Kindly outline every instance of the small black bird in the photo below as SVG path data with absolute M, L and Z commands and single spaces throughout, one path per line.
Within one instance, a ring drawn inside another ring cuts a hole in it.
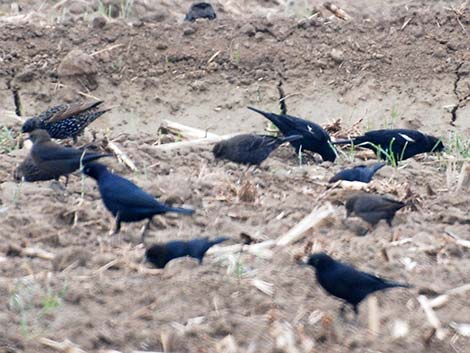
M 154 197 L 146 192 L 130 181 L 109 171 L 106 166 L 98 163 L 90 163 L 85 165 L 82 171 L 85 175 L 89 176 L 96 180 L 102 200 L 105 206 L 112 214 L 115 218 L 116 222 L 114 234 L 119 233 L 121 226 L 121 222 L 135 222 L 147 219 L 149 220 L 147 227 L 154 215 L 172 212 L 190 215 L 194 213 L 194 210 L 182 208 L 172 207 L 160 202 Z
M 369 131 L 361 136 L 355 137 L 349 140 L 345 140 L 335 141 L 334 144 L 352 144 L 356 146 L 364 147 L 372 150 L 377 153 L 378 158 L 385 159 L 387 158 L 386 154 L 391 154 L 394 161 L 396 162 L 407 159 L 421 153 L 432 152 L 436 152 L 444 150 L 444 146 L 441 140 L 434 136 L 428 135 L 416 130 L 404 129 L 384 129 Z
M 399 287 L 409 288 L 411 285 L 389 281 L 375 276 L 368 273 L 359 271 L 347 264 L 335 260 L 324 253 L 315 253 L 309 257 L 307 264 L 316 269 L 316 278 L 318 282 L 328 293 L 341 299 L 353 306 L 354 312 L 358 314 L 358 304 L 369 295 L 374 292 L 390 288 Z M 343 305 L 341 312 L 345 309 Z
M 392 222 L 396 212 L 408 204 L 395 200 L 377 194 L 361 193 L 349 198 L 346 202 L 347 218 L 353 213 L 373 226 L 375 226 L 380 220 L 385 219 L 391 228 Z
M 31 132 L 37 129 L 43 129 L 47 131 L 52 138 L 59 139 L 73 138 L 75 143 L 78 135 L 82 134 L 83 130 L 91 123 L 110 109 L 99 110 L 99 106 L 104 101 L 94 101 L 92 102 L 65 104 L 58 105 L 51 108 L 34 117 L 30 118 L 23 124 L 22 133 Z
M 282 138 L 267 135 L 245 134 L 241 134 L 226 140 L 221 141 L 216 144 L 213 149 L 213 154 L 216 159 L 224 159 L 232 161 L 236 163 L 252 165 L 259 165 L 277 148 L 283 143 L 297 140 L 303 137 L 299 135 L 290 136 Z
M 341 180 L 352 181 L 357 181 L 367 183 L 371 181 L 375 173 L 385 165 L 385 163 L 376 163 L 371 166 L 362 165 L 356 166 L 350 169 L 346 169 L 339 172 L 332 177 L 329 181 L 331 183 Z
M 72 173 L 80 168 L 80 166 L 98 159 L 104 157 L 112 156 L 112 154 L 102 154 L 87 152 L 82 150 L 69 147 L 64 147 L 52 141 L 46 130 L 33 130 L 30 134 L 30 138 L 33 143 L 30 153 L 32 160 L 38 169 L 44 176 L 48 175 L 50 179 L 59 179 L 60 176 L 66 176 L 68 179 L 68 174 Z
M 42 172 L 34 163 L 34 162 L 29 154 L 15 170 L 14 173 L 14 179 L 17 181 L 21 181 L 23 180 L 27 182 L 44 181 L 52 179 L 49 173 Z
M 292 141 L 291 144 L 295 149 L 297 154 L 301 150 L 308 150 L 320 154 L 323 160 L 334 162 L 336 158 L 336 152 L 334 148 L 331 144 L 331 139 L 327 131 L 325 130 L 319 125 L 313 122 L 289 115 L 281 115 L 265 112 L 252 107 L 247 108 L 262 115 L 269 120 L 281 131 L 284 136 L 301 135 L 302 139 Z
M 158 268 L 164 268 L 168 262 L 174 259 L 188 256 L 197 259 L 200 265 L 202 263 L 205 253 L 213 246 L 230 239 L 226 237 L 219 237 L 213 240 L 210 240 L 206 237 L 202 238 L 199 238 L 188 241 L 171 241 L 166 243 L 154 245 L 146 250 L 145 256 L 147 261 L 148 261 Z
M 204 18 L 209 20 L 213 20 L 216 19 L 216 14 L 211 4 L 204 2 L 200 2 L 198 3 L 194 3 L 191 7 L 189 11 L 187 13 L 184 20 L 187 21 L 193 22 L 197 19 L 200 18 Z

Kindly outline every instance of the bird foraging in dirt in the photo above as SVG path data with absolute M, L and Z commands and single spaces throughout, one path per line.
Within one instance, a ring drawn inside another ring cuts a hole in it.
M 200 3 L 196 3 L 192 4 L 189 10 L 186 15 L 184 20 L 187 21 L 193 22 L 197 19 L 201 18 L 205 19 L 212 20 L 216 19 L 216 14 L 211 4 L 210 3 L 202 2 L 198 2 Z
M 29 154 L 18 167 L 14 171 L 14 179 L 17 181 L 24 181 L 28 182 L 43 181 L 50 180 L 51 178 L 49 174 L 41 171 L 34 163 L 31 156 Z
M 199 238 L 187 241 L 170 241 L 166 243 L 156 244 L 147 249 L 145 253 L 145 257 L 147 261 L 152 263 L 156 268 L 164 268 L 168 262 L 174 259 L 188 256 L 197 259 L 200 265 L 202 263 L 205 253 L 213 246 L 230 239 L 226 237 L 220 237 L 210 240 L 206 237 L 202 238 Z
M 416 130 L 404 129 L 384 129 L 380 130 L 367 131 L 364 135 L 352 138 L 353 139 L 335 141 L 334 144 L 353 144 L 354 146 L 368 148 L 376 153 L 378 158 L 396 162 L 407 159 L 421 153 L 434 152 L 439 152 L 444 150 L 444 145 L 440 139 L 434 136 L 428 135 Z
M 334 162 L 336 158 L 336 152 L 331 143 L 331 138 L 327 131 L 323 129 L 320 125 L 310 121 L 289 115 L 281 115 L 265 112 L 252 107 L 247 108 L 262 115 L 273 123 L 281 132 L 286 137 L 297 135 L 301 135 L 303 138 L 291 141 L 291 145 L 295 148 L 296 153 L 306 150 L 320 154 L 323 160 Z
M 30 139 L 33 144 L 30 153 L 31 158 L 38 171 L 40 172 L 42 177 L 50 179 L 54 179 L 58 180 L 61 176 L 65 176 L 68 180 L 68 174 L 72 173 L 80 168 L 80 166 L 104 157 L 112 156 L 112 154 L 103 154 L 88 152 L 82 150 L 69 147 L 64 147 L 52 141 L 46 130 L 38 130 L 30 131 Z
M 315 253 L 308 258 L 307 264 L 315 268 L 316 272 L 316 278 L 319 284 L 330 294 L 343 300 L 352 306 L 356 315 L 358 314 L 358 306 L 362 300 L 366 298 L 369 294 L 379 291 L 397 287 L 409 288 L 409 285 L 386 280 L 368 273 L 359 271 L 347 264 L 335 260 L 325 253 Z M 344 304 L 341 308 L 341 312 L 344 313 Z
M 343 170 L 334 175 L 329 181 L 331 183 L 341 180 L 350 181 L 357 181 L 365 183 L 369 183 L 372 179 L 376 172 L 386 164 L 381 162 L 380 163 L 376 163 L 370 166 L 362 165 L 356 166 L 352 168 Z
M 29 119 L 22 125 L 22 133 L 29 133 L 36 129 L 43 129 L 47 131 L 52 138 L 59 139 L 73 138 L 75 143 L 78 135 L 82 134 L 84 129 L 95 120 L 110 109 L 104 109 L 100 110 L 99 106 L 104 102 L 102 100 L 82 103 L 62 104 L 52 107 L 36 116 Z
M 407 204 L 393 199 L 376 194 L 364 193 L 360 193 L 351 197 L 347 200 L 345 205 L 347 212 L 347 217 L 354 214 L 370 224 L 371 226 L 375 226 L 382 219 L 386 220 L 390 227 L 392 226 L 392 221 L 397 211 L 406 206 Z
M 259 165 L 276 149 L 283 143 L 297 140 L 302 138 L 302 136 L 297 135 L 279 138 L 277 137 L 267 135 L 245 134 L 241 134 L 219 142 L 213 147 L 213 154 L 216 159 L 224 159 L 232 161 L 236 163 L 252 165 Z
M 89 163 L 81 170 L 84 174 L 91 177 L 96 180 L 102 200 L 105 206 L 115 218 L 115 227 L 112 234 L 119 233 L 121 226 L 121 222 L 137 222 L 143 220 L 148 219 L 148 223 L 144 229 L 148 227 L 155 215 L 173 212 L 188 215 L 192 215 L 195 210 L 183 208 L 173 207 L 160 202 L 155 198 L 130 181 L 120 176 L 109 171 L 106 166 L 99 163 Z M 141 233 L 143 239 L 145 230 Z

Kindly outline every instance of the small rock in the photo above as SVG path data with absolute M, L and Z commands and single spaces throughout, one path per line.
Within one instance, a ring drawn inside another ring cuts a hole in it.
M 79 77 L 82 82 L 90 89 L 97 89 L 97 82 L 96 77 L 97 73 L 97 69 L 95 61 L 93 57 L 85 53 L 79 49 L 75 49 L 70 51 L 61 62 L 58 68 L 58 74 L 59 78 L 64 79 L 76 78 Z
M 248 23 L 241 27 L 240 32 L 243 34 L 250 36 L 250 37 L 255 35 L 256 33 L 256 28 L 252 25 Z
M 168 17 L 168 13 L 167 13 L 163 11 L 159 11 L 157 12 L 153 12 L 149 14 L 143 15 L 145 16 L 140 17 L 140 20 L 144 22 L 162 22 Z
M 336 49 L 332 49 L 331 53 L 330 51 L 330 56 L 333 60 L 335 63 L 340 64 L 344 61 L 344 55 L 343 51 Z
M 193 27 L 185 27 L 183 31 L 183 35 L 188 36 L 194 34 L 196 31 L 197 30 Z
M 93 19 L 91 24 L 93 28 L 97 29 L 101 29 L 105 27 L 107 23 L 107 21 L 105 17 L 103 16 L 98 16 L 94 18 Z
M 261 32 L 256 32 L 255 36 L 254 37 L 258 42 L 262 41 L 264 38 L 264 34 Z
M 14 80 L 17 82 L 29 82 L 33 80 L 35 76 L 35 74 L 33 70 L 32 69 L 28 69 L 26 68 L 15 76 Z
M 168 47 L 169 46 L 165 43 L 160 42 L 156 44 L 156 49 L 159 50 L 166 50 Z
M 71 14 L 77 15 L 88 12 L 87 11 L 87 5 L 85 2 L 79 1 L 74 1 L 69 4 L 68 9 Z

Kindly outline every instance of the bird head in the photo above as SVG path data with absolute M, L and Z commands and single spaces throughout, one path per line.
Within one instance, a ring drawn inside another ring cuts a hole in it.
M 321 252 L 319 253 L 315 253 L 311 255 L 308 259 L 306 263 L 311 266 L 317 269 L 321 269 L 325 267 L 334 262 L 334 260 L 328 255 L 325 253 Z
M 224 145 L 222 140 L 221 142 L 217 143 L 213 148 L 212 152 L 213 152 L 215 158 L 219 158 L 223 155 Z
M 26 120 L 23 125 L 22 128 L 22 133 L 29 133 L 33 131 L 34 130 L 39 128 L 38 124 L 39 122 L 37 118 L 31 118 L 27 120 Z
M 351 196 L 346 202 L 345 206 L 347 214 L 345 215 L 348 217 L 353 213 L 354 209 L 354 205 L 356 201 L 357 197 L 355 196 Z
M 167 257 L 167 250 L 165 246 L 164 245 L 156 244 L 147 249 L 145 253 L 145 260 L 152 263 L 155 267 L 160 268 L 164 268 L 168 262 L 169 260 Z
M 441 139 L 438 138 L 433 136 L 428 136 L 428 143 L 429 147 L 431 150 L 431 152 L 440 152 L 444 150 L 445 148 L 445 147 Z
M 321 156 L 324 161 L 327 161 L 334 162 L 337 157 L 337 153 L 335 148 L 329 143 L 328 147 L 323 150 L 325 151 L 322 151 Z
M 50 141 L 51 139 L 47 131 L 42 129 L 35 129 L 29 133 L 29 138 L 32 142 L 34 144 L 46 142 Z
M 92 162 L 84 165 L 81 171 L 84 174 L 96 180 L 98 180 L 100 176 L 102 173 L 107 171 L 107 167 L 104 165 L 96 162 Z

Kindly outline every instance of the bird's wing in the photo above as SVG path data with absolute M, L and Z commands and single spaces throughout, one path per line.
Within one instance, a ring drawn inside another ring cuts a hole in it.
M 102 101 L 93 101 L 89 102 L 81 103 L 78 102 L 64 105 L 64 107 L 53 114 L 44 121 L 50 123 L 54 123 L 59 121 L 64 120 L 80 113 L 88 110 L 102 103 Z
M 49 143 L 37 146 L 33 146 L 33 153 L 37 156 L 43 161 L 62 160 L 67 160 L 75 158 L 79 158 L 82 155 L 83 151 L 74 148 L 66 147 L 62 147 L 54 143 Z
M 328 134 L 321 127 L 315 123 L 310 121 L 289 115 L 282 116 L 286 122 L 293 130 L 297 130 L 303 132 L 303 133 L 311 136 L 317 140 L 322 141 L 329 138 Z
M 338 264 L 335 271 L 337 275 L 342 281 L 345 287 L 350 288 L 373 287 L 379 287 L 386 283 L 383 279 L 368 273 L 356 270 L 356 269 L 348 265 L 344 264 Z
M 101 193 L 105 194 L 105 198 L 111 203 L 128 208 L 150 208 L 152 209 L 160 207 L 165 208 L 165 205 L 161 203 L 151 195 L 130 181 L 117 175 L 111 173 L 103 178 L 105 180 L 100 180 L 99 186 Z

